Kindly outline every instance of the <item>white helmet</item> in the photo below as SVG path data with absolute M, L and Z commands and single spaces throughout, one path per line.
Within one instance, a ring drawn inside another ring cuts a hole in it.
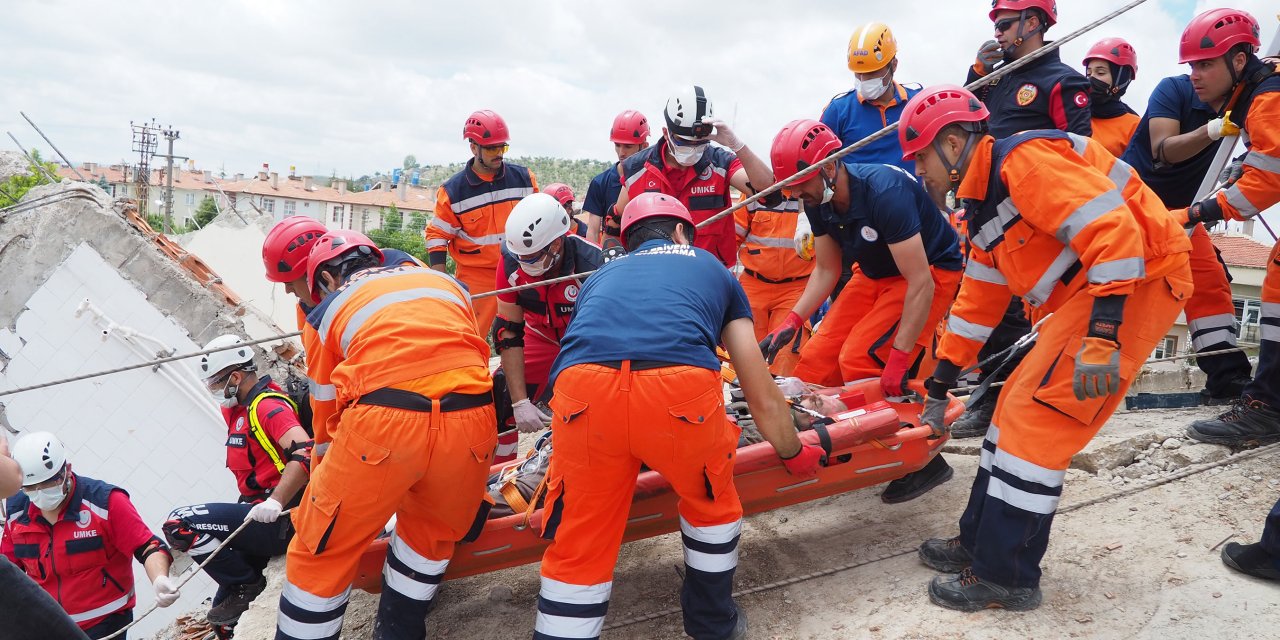
M 239 336 L 232 334 L 226 334 L 217 337 L 204 346 L 203 350 L 228 347 L 219 351 L 201 356 L 200 361 L 200 372 L 206 383 L 213 382 L 216 375 L 234 365 L 244 365 L 253 363 L 255 355 L 254 349 L 248 345 L 243 345 L 243 341 Z M 238 345 L 238 348 L 230 348 Z
M 703 122 L 704 118 L 714 117 L 712 103 L 700 86 L 694 85 L 675 93 L 667 101 L 664 113 L 667 129 L 672 134 L 693 139 L 707 139 L 712 133 L 712 125 Z
M 56 436 L 49 432 L 33 432 L 18 439 L 12 448 L 12 457 L 20 466 L 23 474 L 22 486 L 30 486 L 46 481 L 58 474 L 66 465 L 66 451 L 64 446 Z
M 551 195 L 539 192 L 527 196 L 518 202 L 511 211 L 507 220 L 505 230 L 505 243 L 509 252 L 518 257 L 537 253 L 552 243 L 555 239 L 566 235 L 570 229 L 570 220 L 565 208 Z

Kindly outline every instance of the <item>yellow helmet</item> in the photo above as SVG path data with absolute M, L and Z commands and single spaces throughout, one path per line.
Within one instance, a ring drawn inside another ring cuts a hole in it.
M 897 44 L 892 32 L 887 25 L 879 22 L 872 22 L 856 28 L 848 43 L 848 66 L 854 73 L 870 73 L 884 68 L 893 60 L 897 52 Z

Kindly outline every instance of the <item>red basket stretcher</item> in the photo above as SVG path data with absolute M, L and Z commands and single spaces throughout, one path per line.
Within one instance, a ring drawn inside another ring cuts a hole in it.
M 830 439 L 829 466 L 822 468 L 816 478 L 800 481 L 789 475 L 769 443 L 759 443 L 739 448 L 733 478 L 746 516 L 889 482 L 923 468 L 939 451 L 948 438 L 929 439 L 932 429 L 918 424 L 922 405 L 915 402 L 888 403 L 884 400 L 877 380 L 821 391 L 841 398 L 848 410 L 826 429 Z M 459 544 L 445 576 L 446 580 L 476 575 L 539 561 L 549 541 L 541 538 L 543 509 L 536 510 L 528 518 L 522 513 L 488 521 L 477 541 Z M 677 497 L 659 473 L 650 470 L 639 475 L 624 538 L 627 542 L 678 531 Z M 388 539 L 376 539 L 363 554 L 354 586 L 370 592 L 379 592 Z M 949 425 L 965 411 L 962 402 L 952 398 L 945 420 Z M 821 446 L 818 430 L 800 432 L 801 442 Z

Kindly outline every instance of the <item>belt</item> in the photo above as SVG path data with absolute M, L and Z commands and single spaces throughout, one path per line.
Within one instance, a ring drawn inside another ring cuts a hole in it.
M 778 279 L 772 279 L 762 275 L 750 269 L 744 268 L 744 273 L 757 279 L 769 284 L 783 284 L 807 279 L 810 276 L 800 276 Z
M 372 405 L 430 413 L 438 402 L 440 412 L 451 412 L 480 407 L 494 403 L 492 393 L 473 394 L 449 393 L 439 399 L 433 399 L 414 392 L 391 388 L 382 388 L 360 396 L 353 404 Z
M 684 364 L 663 361 L 647 360 L 620 360 L 618 361 L 608 361 L 596 362 L 590 363 L 610 368 L 619 370 L 623 369 L 625 363 L 629 363 L 629 369 L 632 371 L 638 371 L 681 366 L 688 366 Z

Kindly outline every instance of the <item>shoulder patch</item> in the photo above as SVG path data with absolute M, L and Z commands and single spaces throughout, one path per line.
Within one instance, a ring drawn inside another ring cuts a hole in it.
M 878 232 L 874 228 L 867 226 L 863 226 L 860 232 L 862 237 L 869 242 L 874 242 L 879 239 Z
M 1033 83 L 1026 83 L 1019 88 L 1016 94 L 1016 100 L 1018 105 L 1024 107 L 1029 105 L 1034 101 L 1038 94 L 1038 89 Z
M 1089 99 L 1088 95 L 1084 92 L 1077 92 L 1073 98 L 1075 105 L 1080 108 L 1086 108 L 1089 104 Z

